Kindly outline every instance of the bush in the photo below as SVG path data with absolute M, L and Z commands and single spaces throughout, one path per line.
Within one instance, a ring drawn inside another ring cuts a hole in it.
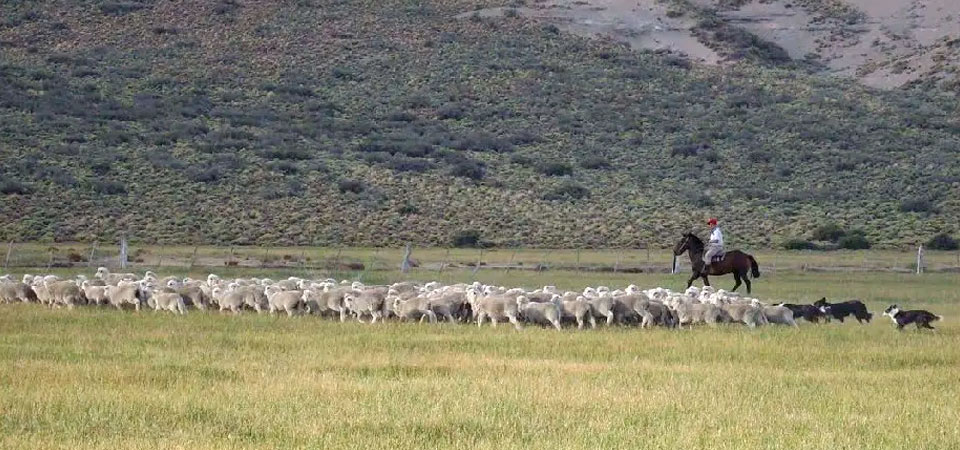
M 361 193 L 365 190 L 365 186 L 362 181 L 354 180 L 341 180 L 338 184 L 338 188 L 341 193 L 345 193 L 349 192 L 357 194 Z
M 611 167 L 610 163 L 606 159 L 601 156 L 591 156 L 586 158 L 580 162 L 581 167 L 592 170 L 605 169 Z
M 548 176 L 565 176 L 573 174 L 573 168 L 569 164 L 558 162 L 545 162 L 537 165 L 537 170 L 542 173 Z
M 476 248 L 481 247 L 481 236 L 479 231 L 475 230 L 464 230 L 455 234 L 452 238 L 451 245 L 456 248 Z
M 216 167 L 206 168 L 192 167 L 185 171 L 187 178 L 194 182 L 209 183 L 215 182 L 223 177 L 223 173 Z
M 812 237 L 814 241 L 822 241 L 837 242 L 847 234 L 839 225 L 832 223 L 827 223 L 829 224 L 822 225 L 814 230 Z
M 589 196 L 589 190 L 583 186 L 571 181 L 572 182 L 567 182 L 548 192 L 543 197 L 544 200 L 552 201 L 557 200 L 577 200 Z
M 912 199 L 908 199 L 901 202 L 900 209 L 903 212 L 926 213 L 935 213 L 937 209 L 930 200 L 919 198 Z
M 24 195 L 28 194 L 32 191 L 29 186 L 23 183 L 13 180 L 0 180 L 0 194 L 9 195 L 17 194 L 20 195 Z
M 475 180 L 482 180 L 485 175 L 485 168 L 483 164 L 474 160 L 464 160 L 454 164 L 450 170 L 450 174 L 454 176 L 467 178 Z
M 783 248 L 789 250 L 818 250 L 819 248 L 815 243 L 802 239 L 792 239 L 785 241 L 782 245 Z
M 94 192 L 104 195 L 115 195 L 124 194 L 128 191 L 123 183 L 115 181 L 96 181 L 91 185 Z
M 956 250 L 960 249 L 960 243 L 947 233 L 941 233 L 934 236 L 926 243 L 926 247 L 933 250 Z
M 869 249 L 871 245 L 864 235 L 858 233 L 854 233 L 843 236 L 837 242 L 838 247 L 842 249 L 858 250 L 863 249 Z

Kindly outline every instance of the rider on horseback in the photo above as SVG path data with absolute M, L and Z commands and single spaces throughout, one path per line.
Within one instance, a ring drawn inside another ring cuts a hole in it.
M 718 220 L 715 218 L 710 218 L 707 223 L 711 226 L 712 229 L 706 251 L 703 257 L 703 261 L 705 265 L 704 269 L 705 273 L 709 273 L 712 260 L 714 256 L 723 254 L 723 236 L 718 224 Z

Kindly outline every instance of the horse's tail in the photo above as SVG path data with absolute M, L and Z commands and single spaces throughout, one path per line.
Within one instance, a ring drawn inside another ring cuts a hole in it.
M 760 273 L 759 269 L 758 264 L 755 259 L 752 255 L 747 255 L 750 261 L 752 272 L 753 279 L 754 278 L 758 278 L 760 277 Z

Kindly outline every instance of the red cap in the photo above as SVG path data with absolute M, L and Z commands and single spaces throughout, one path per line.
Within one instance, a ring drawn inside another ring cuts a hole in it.
M 707 223 L 709 225 L 716 225 L 718 222 L 719 221 L 715 218 L 710 218 Z

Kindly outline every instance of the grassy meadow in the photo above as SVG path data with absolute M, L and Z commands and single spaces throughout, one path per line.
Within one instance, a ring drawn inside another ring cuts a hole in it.
M 691 330 L 641 330 L 617 327 L 589 331 L 476 327 L 466 325 L 394 323 L 371 325 L 306 317 L 295 318 L 191 312 L 184 317 L 152 312 L 134 313 L 103 309 L 51 310 L 35 305 L 0 305 L 0 448 L 471 448 L 951 448 L 960 447 L 960 329 L 955 274 L 823 273 L 773 273 L 755 282 L 755 294 L 761 298 L 811 301 L 817 298 L 862 298 L 877 316 L 872 324 L 803 324 L 797 329 L 774 327 L 751 330 L 738 326 L 703 327 Z M 682 287 L 683 275 L 500 271 L 482 270 L 475 276 L 485 282 L 531 286 L 550 282 L 566 289 L 601 284 Z M 925 307 L 946 317 L 935 332 L 897 331 L 879 312 L 892 300 L 908 307 Z M 472 278 L 469 270 L 444 272 L 445 282 Z M 414 271 L 409 278 L 430 279 L 435 271 Z

